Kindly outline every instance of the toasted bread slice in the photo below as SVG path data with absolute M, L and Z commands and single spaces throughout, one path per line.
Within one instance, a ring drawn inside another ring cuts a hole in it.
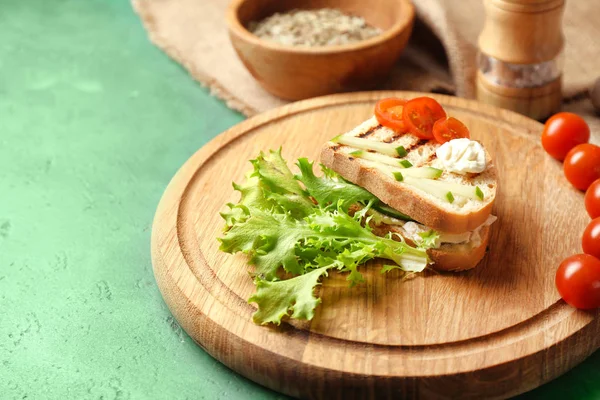
M 441 199 L 405 182 L 398 182 L 391 176 L 374 167 L 372 162 L 350 155 L 358 149 L 352 147 L 328 141 L 320 153 L 322 163 L 336 172 L 346 179 L 368 190 L 383 202 L 404 214 L 433 229 L 450 233 L 460 233 L 473 230 L 484 223 L 490 214 L 496 194 L 497 181 L 496 170 L 490 156 L 486 152 L 487 166 L 485 171 L 479 174 L 458 175 L 445 170 L 437 180 L 479 187 L 483 195 L 483 200 L 460 197 L 453 203 Z M 389 143 L 404 147 L 407 151 L 407 155 L 397 160 L 408 160 L 415 167 L 429 166 L 444 170 L 436 155 L 436 150 L 440 145 L 434 141 L 424 141 L 411 134 L 399 134 L 379 124 L 375 116 L 344 135 Z

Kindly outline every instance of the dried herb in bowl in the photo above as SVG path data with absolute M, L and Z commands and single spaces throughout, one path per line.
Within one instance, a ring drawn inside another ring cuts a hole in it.
M 325 8 L 312 10 L 293 10 L 283 13 L 276 13 L 260 21 L 254 21 L 249 24 L 249 30 L 260 38 L 291 46 L 307 46 L 311 47 L 341 45 L 359 42 L 376 36 L 382 33 L 381 29 L 369 25 L 362 17 L 346 14 L 339 10 Z

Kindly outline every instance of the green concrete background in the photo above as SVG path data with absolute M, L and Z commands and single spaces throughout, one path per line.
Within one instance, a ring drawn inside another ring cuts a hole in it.
M 163 302 L 152 275 L 149 246 L 151 223 L 156 205 L 168 181 L 189 156 L 217 134 L 243 119 L 195 83 L 183 70 L 150 44 L 127 0 L 0 0 L 0 399 L 276 399 L 284 396 L 271 392 L 231 372 L 196 346 L 177 325 Z M 600 397 L 600 353 L 563 377 L 527 395 L 524 399 L 595 399 Z

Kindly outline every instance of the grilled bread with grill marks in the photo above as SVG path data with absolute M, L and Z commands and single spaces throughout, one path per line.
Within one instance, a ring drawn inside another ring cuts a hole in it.
M 371 192 L 383 202 L 402 213 L 407 215 L 422 224 L 439 231 L 451 233 L 461 233 L 474 230 L 485 222 L 490 214 L 496 194 L 497 181 L 496 170 L 489 155 L 486 151 L 487 169 L 479 174 L 458 175 L 445 170 L 437 180 L 479 187 L 483 195 L 483 200 L 469 198 L 460 196 L 452 203 L 441 199 L 405 182 L 400 182 L 374 166 L 372 162 L 352 155 L 356 148 L 334 142 L 327 142 L 321 152 L 321 160 L 324 165 L 333 170 L 349 181 L 362 187 Z M 423 140 L 409 133 L 398 133 L 380 125 L 374 116 L 349 132 L 343 135 L 378 141 L 404 147 L 407 152 L 406 156 L 396 158 L 400 160 L 408 160 L 415 167 L 429 166 L 443 170 L 442 162 L 436 158 L 436 149 L 441 145 L 436 142 Z

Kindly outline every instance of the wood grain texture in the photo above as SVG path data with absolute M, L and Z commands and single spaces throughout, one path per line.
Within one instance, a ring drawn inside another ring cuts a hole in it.
M 508 63 L 521 64 L 534 64 L 555 59 L 564 47 L 564 38 L 562 26 L 562 22 L 565 0 L 541 0 L 537 1 L 525 0 L 484 0 L 486 15 L 485 24 L 478 41 L 480 50 L 486 54 Z
M 578 363 L 600 346 L 598 312 L 580 312 L 561 302 L 553 284 L 555 269 L 563 258 L 580 250 L 579 239 L 588 219 L 582 204 L 582 194 L 571 188 L 562 175 L 561 165 L 543 153 L 538 140 L 542 125 L 512 112 L 453 97 L 435 96 L 450 113 L 467 123 L 474 138 L 482 141 L 495 158 L 499 173 L 499 190 L 494 212 L 500 219 L 493 226 L 490 251 L 475 270 L 457 274 L 426 273 L 404 283 L 394 272 L 382 276 L 372 264 L 362 268 L 367 283 L 349 289 L 344 276 L 332 272 L 320 288 L 323 301 L 312 322 L 289 321 L 278 327 L 255 326 L 250 317 L 255 308 L 245 301 L 255 289 L 247 272 L 247 257 L 220 253 L 216 238 L 221 235 L 223 223 L 219 215 L 225 203 L 239 199 L 231 187 L 231 181 L 240 182 L 257 152 L 283 146 L 283 154 L 290 162 L 303 155 L 315 160 L 324 141 L 357 125 L 371 115 L 375 100 L 387 96 L 411 97 L 423 94 L 400 92 L 374 92 L 331 96 L 292 104 L 254 117 L 221 134 L 193 156 L 172 179 L 158 207 L 153 228 L 152 253 L 155 276 L 166 302 L 181 325 L 203 348 L 232 369 L 261 384 L 296 397 L 324 399 L 401 398 L 501 398 L 526 391 L 560 375 Z
M 233 0 L 227 12 L 227 21 L 231 42 L 240 59 L 251 74 L 267 91 L 278 97 L 289 100 L 298 100 L 340 92 L 370 89 L 385 81 L 407 43 L 412 31 L 415 12 L 411 0 L 380 0 L 376 2 L 366 2 L 362 0 Z M 361 16 L 370 24 L 383 30 L 382 34 L 361 42 L 339 46 L 303 47 L 288 46 L 269 41 L 263 40 L 252 34 L 246 28 L 249 22 L 258 21 L 276 12 L 283 12 L 295 9 L 319 9 L 322 8 L 334 8 L 353 15 Z

